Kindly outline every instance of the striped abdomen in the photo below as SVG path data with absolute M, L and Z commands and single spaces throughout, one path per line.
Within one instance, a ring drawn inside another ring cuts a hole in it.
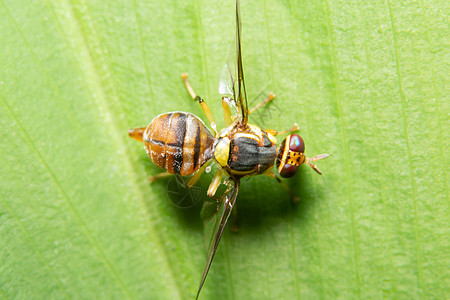
M 147 153 L 155 165 L 166 170 L 171 173 L 186 176 L 195 172 L 206 162 L 213 156 L 212 150 L 214 142 L 214 138 L 200 119 L 191 113 L 181 112 L 173 112 L 159 115 L 155 117 L 145 130 L 143 136 L 144 145 Z

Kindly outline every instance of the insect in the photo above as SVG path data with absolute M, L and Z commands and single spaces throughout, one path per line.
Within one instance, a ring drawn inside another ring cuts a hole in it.
M 239 0 L 236 0 L 236 57 L 234 70 L 226 64 L 220 76 L 219 91 L 222 95 L 222 105 L 226 127 L 219 132 L 212 114 L 205 101 L 195 93 L 187 78 L 187 74 L 182 75 L 186 88 L 193 99 L 199 103 L 208 120 L 212 133 L 199 118 L 191 113 L 178 111 L 161 114 L 155 117 L 147 127 L 130 129 L 129 136 L 144 143 L 145 150 L 154 164 L 167 171 L 151 178 L 151 181 L 172 174 L 184 176 L 192 175 L 186 185 L 191 188 L 197 181 L 202 173 L 214 163 L 218 168 L 206 193 L 213 198 L 220 184 L 224 183 L 226 187 L 225 191 L 217 202 L 216 219 L 206 262 L 197 293 L 198 298 L 209 270 L 220 240 L 237 198 L 241 179 L 246 176 L 265 175 L 275 179 L 289 192 L 293 200 L 297 200 L 290 190 L 272 170 L 274 165 L 282 178 L 293 177 L 301 164 L 309 164 L 317 173 L 322 174 L 314 162 L 330 156 L 326 153 L 309 158 L 305 157 L 305 145 L 301 136 L 292 132 L 298 130 L 296 123 L 292 129 L 278 132 L 272 129 L 265 130 L 248 123 L 248 115 L 274 98 L 272 94 L 252 109 L 248 109 L 241 52 L 241 27 L 239 5 Z M 276 135 L 290 133 L 277 148 Z M 231 109 L 236 112 L 232 116 Z

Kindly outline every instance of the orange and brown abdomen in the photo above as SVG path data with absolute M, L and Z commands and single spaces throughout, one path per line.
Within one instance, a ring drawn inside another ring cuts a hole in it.
M 153 163 L 159 167 L 164 169 L 173 174 L 179 174 L 183 176 L 189 175 L 195 172 L 214 155 L 212 151 L 214 142 L 214 138 L 200 119 L 191 113 L 181 112 L 173 112 L 159 115 L 152 120 L 143 133 L 143 140 L 146 151 Z

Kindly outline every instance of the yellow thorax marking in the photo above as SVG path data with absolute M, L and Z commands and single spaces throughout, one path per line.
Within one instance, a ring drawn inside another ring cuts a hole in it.
M 229 157 L 230 149 L 230 141 L 227 137 L 223 137 L 216 146 L 214 153 L 215 158 L 222 167 L 223 167 L 227 166 Z
M 287 160 L 288 154 L 290 150 L 289 149 L 290 139 L 290 135 L 286 137 L 285 142 L 285 147 L 282 155 L 281 162 L 279 166 L 278 170 L 281 171 L 285 164 Z
M 262 136 L 262 131 L 258 126 L 250 124 L 247 124 L 248 126 L 254 134 L 258 136 Z
M 259 142 L 260 138 L 256 135 L 252 133 L 245 133 L 239 132 L 234 135 L 234 138 L 249 138 L 254 140 L 258 142 Z
M 265 131 L 267 132 L 267 136 L 270 141 L 275 145 L 277 144 L 277 140 L 276 137 L 269 132 Z

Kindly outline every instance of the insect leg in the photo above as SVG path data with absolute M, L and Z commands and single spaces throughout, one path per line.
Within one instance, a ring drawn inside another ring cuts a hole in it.
M 174 174 L 167 172 L 162 172 L 164 173 L 160 173 L 154 176 L 150 176 L 149 179 L 150 182 L 152 183 L 157 180 L 167 177 Z
M 233 121 L 232 121 L 230 108 L 229 103 L 229 98 L 227 97 L 223 97 L 222 100 L 222 107 L 224 115 L 225 122 L 227 127 L 231 125 Z
M 273 136 L 282 135 L 287 133 L 291 133 L 299 130 L 299 127 L 297 123 L 294 123 L 294 126 L 291 128 L 287 130 L 279 131 L 271 129 L 266 129 L 265 131 L 273 135 Z
M 147 127 L 141 127 L 143 128 L 138 128 L 130 129 L 129 131 L 129 135 L 130 137 L 142 142 L 143 142 L 143 134 L 146 128 Z
M 232 212 L 233 224 L 231 228 L 231 231 L 235 233 L 239 232 L 239 225 L 238 220 L 237 209 L 234 209 Z
M 274 99 L 275 97 L 276 96 L 272 93 L 269 93 L 268 97 L 266 99 L 259 103 L 248 111 L 248 114 L 250 114 L 255 111 L 259 108 L 263 106 Z
M 202 108 L 202 109 L 206 116 L 210 124 L 210 125 L 214 132 L 217 138 L 219 136 L 214 118 L 207 104 L 206 103 L 200 96 L 196 95 L 187 78 L 189 74 L 185 73 L 184 73 L 180 76 L 182 76 L 185 86 L 192 98 L 196 101 L 198 101 Z
M 213 197 L 221 183 L 222 178 L 224 175 L 224 171 L 220 169 L 216 171 L 216 173 L 208 189 L 207 194 L 209 197 Z
M 279 183 L 283 186 L 283 187 L 289 194 L 290 195 L 293 202 L 294 203 L 295 203 L 299 202 L 299 198 L 295 196 L 287 185 L 271 170 L 263 174 L 269 177 L 274 178 Z
M 187 188 L 191 188 L 199 179 L 201 175 L 204 171 L 208 165 L 208 163 L 205 163 L 188 181 L 186 185 Z

